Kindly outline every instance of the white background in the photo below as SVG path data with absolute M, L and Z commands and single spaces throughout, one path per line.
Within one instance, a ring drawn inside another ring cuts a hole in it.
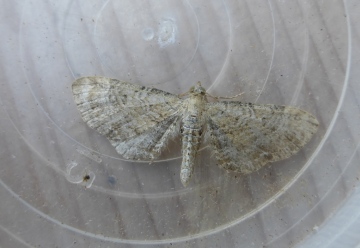
M 1 42 L 0 53 L 0 245 L 4 247 L 279 247 L 295 246 L 352 247 L 359 245 L 359 157 L 360 131 L 359 4 L 354 0 L 343 1 L 205 0 L 188 1 L 170 0 L 149 0 L 25 1 L 1 0 L 0 19 Z M 239 100 L 261 104 L 293 105 L 314 114 L 320 123 L 319 130 L 311 141 L 296 156 L 272 164 L 250 175 L 229 174 L 217 167 L 210 150 L 204 144 L 191 185 L 184 189 L 179 180 L 180 144 L 175 139 L 159 160 L 150 165 L 145 162 L 127 161 L 120 157 L 107 140 L 90 128 L 82 121 L 72 97 L 71 84 L 79 76 L 107 76 L 142 85 L 155 87 L 177 94 L 184 93 L 199 80 L 211 95 L 229 96 L 244 92 Z M 87 173 L 92 179 L 82 181 Z

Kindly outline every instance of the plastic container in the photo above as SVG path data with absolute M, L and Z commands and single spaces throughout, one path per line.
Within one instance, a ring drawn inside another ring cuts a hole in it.
M 341 247 L 353 247 L 359 244 L 359 177 L 360 112 L 359 28 L 359 6 L 356 1 L 219 1 L 137 0 L 107 1 L 91 0 L 87 1 L 2 1 L 0 29 L 3 38 L 0 47 L 1 62 L 0 105 L 0 245 L 4 247 L 275 247 L 312 247 L 316 244 Z M 155 87 L 177 94 L 184 93 L 199 80 L 211 95 L 230 96 L 243 92 L 240 101 L 267 104 L 293 105 L 313 113 L 320 122 L 319 130 L 311 141 L 296 155 L 286 160 L 271 164 L 250 175 L 229 174 L 217 167 L 209 149 L 205 145 L 199 155 L 199 162 L 190 185 L 184 189 L 178 176 L 181 162 L 179 140 L 174 140 L 158 162 L 151 164 L 124 160 L 104 137 L 88 127 L 82 120 L 73 100 L 71 84 L 79 76 L 106 76 L 142 85 Z

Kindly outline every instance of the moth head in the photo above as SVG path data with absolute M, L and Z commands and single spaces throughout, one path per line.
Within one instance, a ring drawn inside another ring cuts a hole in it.
M 201 82 L 199 80 L 196 85 L 191 87 L 189 91 L 191 93 L 195 95 L 206 95 L 206 90 L 201 86 Z

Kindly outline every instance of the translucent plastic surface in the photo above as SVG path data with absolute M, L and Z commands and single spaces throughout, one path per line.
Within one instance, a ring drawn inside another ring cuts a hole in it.
M 0 130 L 0 245 L 7 247 L 160 247 L 285 247 L 294 246 L 316 232 L 340 207 L 345 206 L 347 198 L 358 185 L 360 176 L 359 158 L 360 124 L 359 16 L 360 10 L 355 1 L 315 1 L 209 0 L 187 1 L 176 0 L 66 1 L 3 1 L 0 10 L 0 27 L 2 38 L 0 49 Z M 71 85 L 77 77 L 94 75 L 110 77 L 142 85 L 155 87 L 177 94 L 185 92 L 199 80 L 211 95 L 230 96 L 245 92 L 238 100 L 262 104 L 293 105 L 314 114 L 320 122 L 319 130 L 311 141 L 296 155 L 286 160 L 271 164 L 255 173 L 246 176 L 226 172 L 218 167 L 206 144 L 201 151 L 191 184 L 184 189 L 179 178 L 181 158 L 179 140 L 174 140 L 159 160 L 150 165 L 144 162 L 128 161 L 118 155 L 107 139 L 88 127 L 82 120 L 73 100 Z

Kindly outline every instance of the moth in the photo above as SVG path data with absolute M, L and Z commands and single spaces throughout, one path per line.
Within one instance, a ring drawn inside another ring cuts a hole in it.
M 217 162 L 218 166 L 226 170 L 246 174 L 256 171 L 269 162 L 273 162 L 285 159 L 298 152 L 311 138 L 318 128 L 319 123 L 315 117 L 306 111 L 291 106 L 261 105 L 236 101 L 226 101 L 208 102 L 209 96 L 199 82 L 185 94 L 177 95 L 160 90 L 104 77 L 83 77 L 76 80 L 72 85 L 72 89 L 76 105 L 87 125 L 106 137 L 120 155 L 127 159 L 134 160 L 153 160 L 159 157 L 170 139 L 180 133 L 182 142 L 182 161 L 180 171 L 180 178 L 183 185 L 187 185 L 193 173 L 197 154 L 203 137 L 210 145 Z

